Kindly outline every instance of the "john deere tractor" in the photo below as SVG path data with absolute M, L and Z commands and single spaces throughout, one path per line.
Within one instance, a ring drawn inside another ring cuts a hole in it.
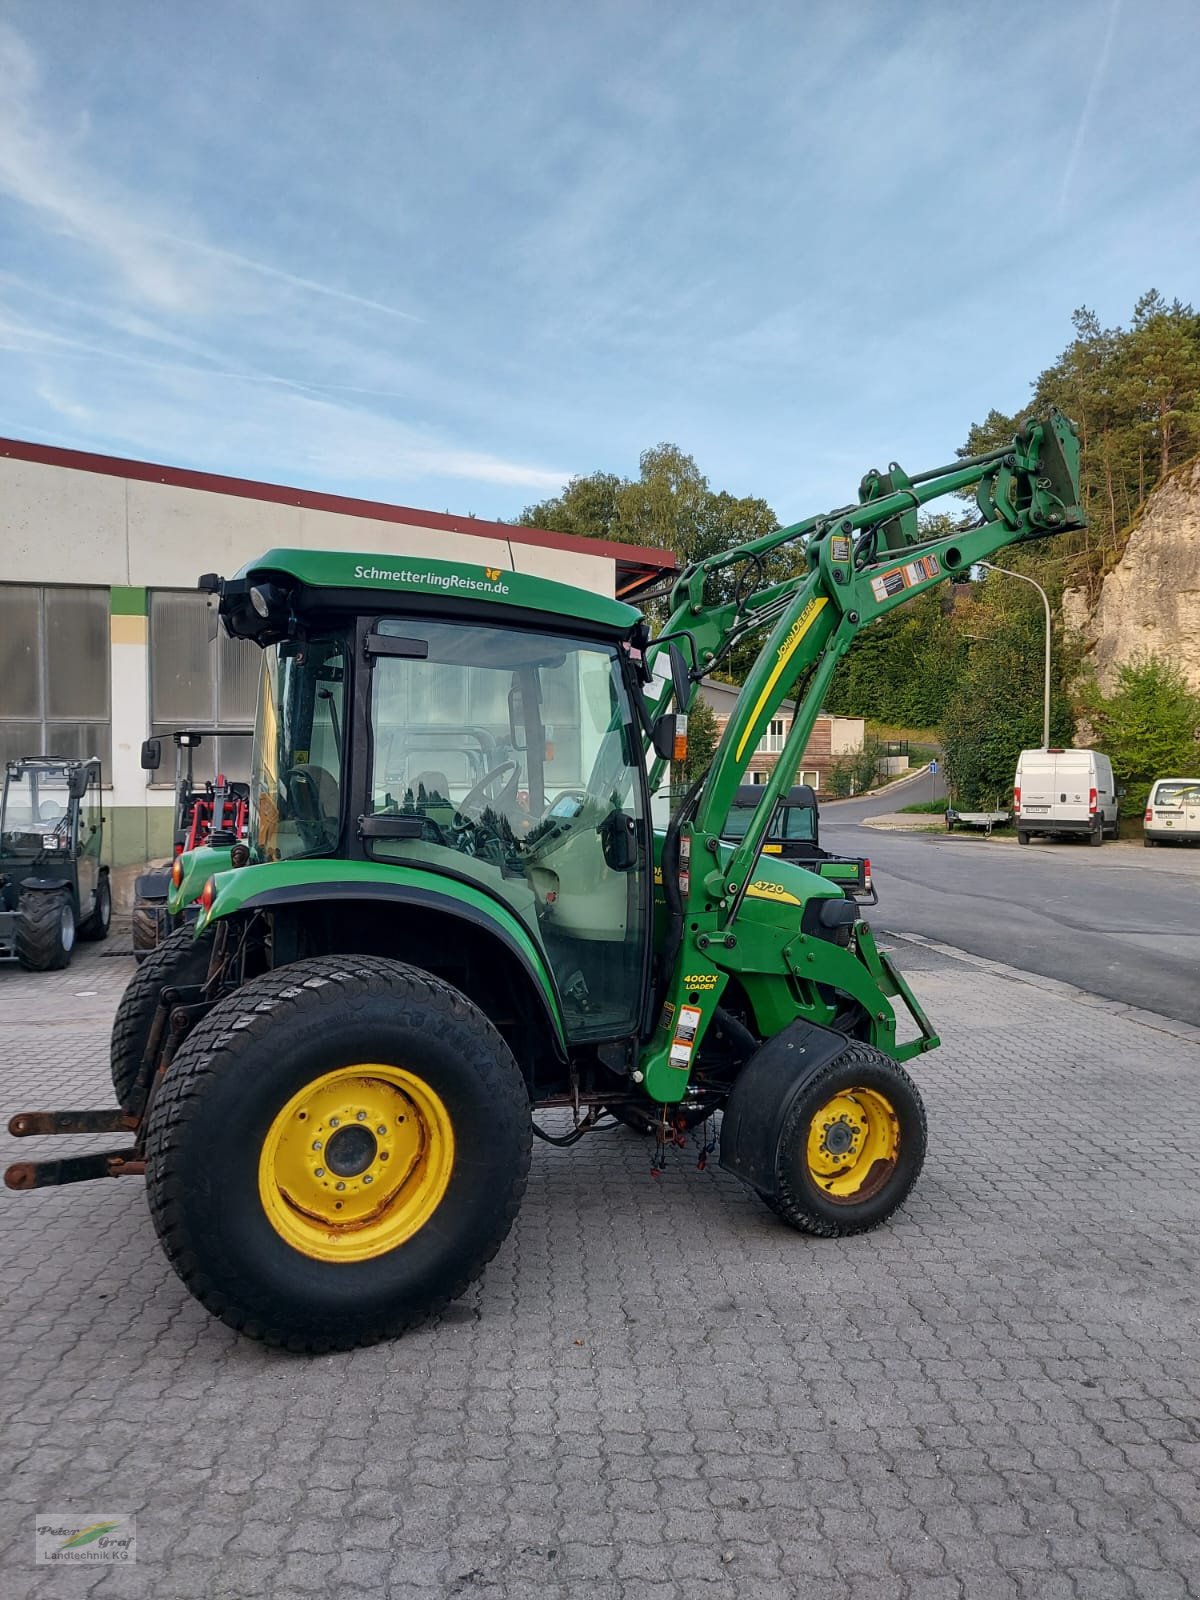
M 637 608 L 528 575 L 417 558 L 272 550 L 231 579 L 202 578 L 228 632 L 263 648 L 247 841 L 183 854 L 173 866 L 172 908 L 201 899 L 196 927 L 176 932 L 139 968 L 114 1022 L 112 1067 L 119 1107 L 110 1112 L 22 1113 L 9 1126 L 16 1135 L 128 1129 L 126 1148 L 9 1168 L 8 1184 L 22 1189 L 108 1174 L 145 1173 L 154 1225 L 174 1269 L 208 1310 L 249 1335 L 304 1351 L 346 1347 L 394 1335 L 462 1293 L 503 1243 L 522 1200 L 534 1134 L 567 1145 L 622 1122 L 651 1131 L 664 1149 L 721 1112 L 719 1160 L 794 1230 L 831 1238 L 882 1224 L 909 1195 L 926 1155 L 922 1099 L 903 1065 L 939 1043 L 915 999 L 842 886 L 763 849 L 836 666 L 863 627 L 1006 546 L 1080 525 L 1076 431 L 1054 411 L 999 450 L 909 478 L 897 465 L 864 477 L 856 504 L 789 526 L 687 568 L 673 585 L 669 621 L 655 637 Z M 655 812 L 669 763 L 683 758 L 687 710 L 699 680 L 756 630 L 766 639 L 709 767 L 661 820 Z M 786 695 L 798 700 L 785 749 L 740 839 L 729 840 L 729 816 L 756 745 Z M 930 536 L 917 519 L 923 503 L 973 487 L 978 513 L 958 531 Z M 765 557 L 794 551 L 793 576 L 769 578 Z

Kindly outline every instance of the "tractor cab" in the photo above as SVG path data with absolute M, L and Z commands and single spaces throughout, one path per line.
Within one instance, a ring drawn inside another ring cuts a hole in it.
M 569 1039 L 631 1035 L 638 1027 L 648 943 L 650 877 L 645 766 L 627 655 L 620 646 L 638 614 L 608 601 L 618 626 L 599 627 L 595 618 L 565 615 L 555 630 L 544 608 L 536 621 L 491 605 L 488 616 L 407 604 L 400 595 L 391 614 L 318 615 L 295 637 L 272 642 L 264 650 L 250 788 L 249 850 L 265 870 L 278 862 L 348 862 L 374 876 L 375 896 L 410 904 L 432 902 L 457 920 L 504 907 L 507 922 L 542 949 L 561 1000 Z

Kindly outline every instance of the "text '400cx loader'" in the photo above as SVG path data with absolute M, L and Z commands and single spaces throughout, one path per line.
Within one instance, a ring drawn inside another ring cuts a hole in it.
M 567 1144 L 617 1119 L 671 1141 L 721 1111 L 720 1160 L 795 1229 L 835 1237 L 882 1223 L 908 1195 L 925 1157 L 925 1113 L 903 1063 L 938 1042 L 905 984 L 839 886 L 762 850 L 776 806 L 790 786 L 833 671 L 864 626 L 1003 547 L 1080 525 L 1076 431 L 1056 412 L 1026 426 L 1008 448 L 909 478 L 897 465 L 865 476 L 857 504 L 796 524 L 687 568 L 672 587 L 670 620 L 655 639 L 636 608 L 531 576 L 427 560 L 274 549 L 232 580 L 204 579 L 228 632 L 263 647 L 247 842 L 184 854 L 174 865 L 173 910 L 200 896 L 200 916 L 146 959 L 123 996 L 112 1033 L 114 1112 L 23 1113 L 9 1124 L 14 1135 L 128 1131 L 126 1149 L 10 1167 L 9 1186 L 29 1189 L 97 1176 L 144 1172 L 154 1222 L 169 1260 L 198 1300 L 237 1330 L 300 1350 L 323 1350 L 390 1337 L 464 1291 L 500 1246 L 520 1206 L 539 1109 L 569 1110 Z M 650 806 L 699 679 L 756 629 L 766 638 L 712 761 L 657 832 Z M 749 759 L 785 695 L 799 699 L 790 735 L 744 838 L 723 839 Z M 917 522 L 922 503 L 971 487 L 978 507 L 974 525 L 931 539 Z M 896 1002 L 914 1024 L 897 1040 Z

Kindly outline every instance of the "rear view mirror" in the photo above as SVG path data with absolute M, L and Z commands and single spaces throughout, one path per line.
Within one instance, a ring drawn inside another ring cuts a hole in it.
M 143 770 L 154 771 L 158 769 L 161 763 L 162 750 L 161 739 L 154 737 L 142 742 L 140 763 Z
M 686 713 L 691 695 L 692 683 L 690 673 L 682 647 L 677 642 L 673 641 L 668 644 L 668 651 L 673 689 L 678 712 Z
M 72 799 L 82 799 L 87 792 L 90 776 L 89 767 L 84 766 L 72 769 L 69 775 L 69 794 Z
M 656 719 L 653 726 L 652 741 L 655 752 L 662 760 L 679 763 L 687 759 L 687 716 L 682 714 L 666 713 Z
M 508 708 L 510 739 L 513 750 L 524 751 L 527 747 L 527 733 L 522 689 L 514 686 L 508 693 Z

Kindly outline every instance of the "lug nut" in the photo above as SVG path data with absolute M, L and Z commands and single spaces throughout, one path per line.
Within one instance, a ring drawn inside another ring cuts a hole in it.
M 366 1174 L 363 1178 L 364 1185 L 369 1184 L 373 1182 L 373 1178 L 371 1174 Z
M 346 1186 L 343 1181 L 339 1181 L 336 1185 L 336 1189 L 340 1192 L 345 1190 Z
M 329 1119 L 331 1127 L 336 1127 L 340 1125 L 340 1118 L 334 1116 Z
M 356 1114 L 356 1120 L 361 1122 L 366 1120 L 367 1114 L 364 1110 L 359 1110 Z
M 322 1146 L 322 1140 L 314 1140 L 312 1144 L 312 1148 L 315 1152 L 321 1150 Z
M 378 1135 L 382 1136 L 386 1135 L 387 1130 L 385 1125 L 379 1125 L 376 1130 Z
M 325 1169 L 321 1167 L 315 1168 L 315 1175 L 319 1180 L 325 1176 Z

